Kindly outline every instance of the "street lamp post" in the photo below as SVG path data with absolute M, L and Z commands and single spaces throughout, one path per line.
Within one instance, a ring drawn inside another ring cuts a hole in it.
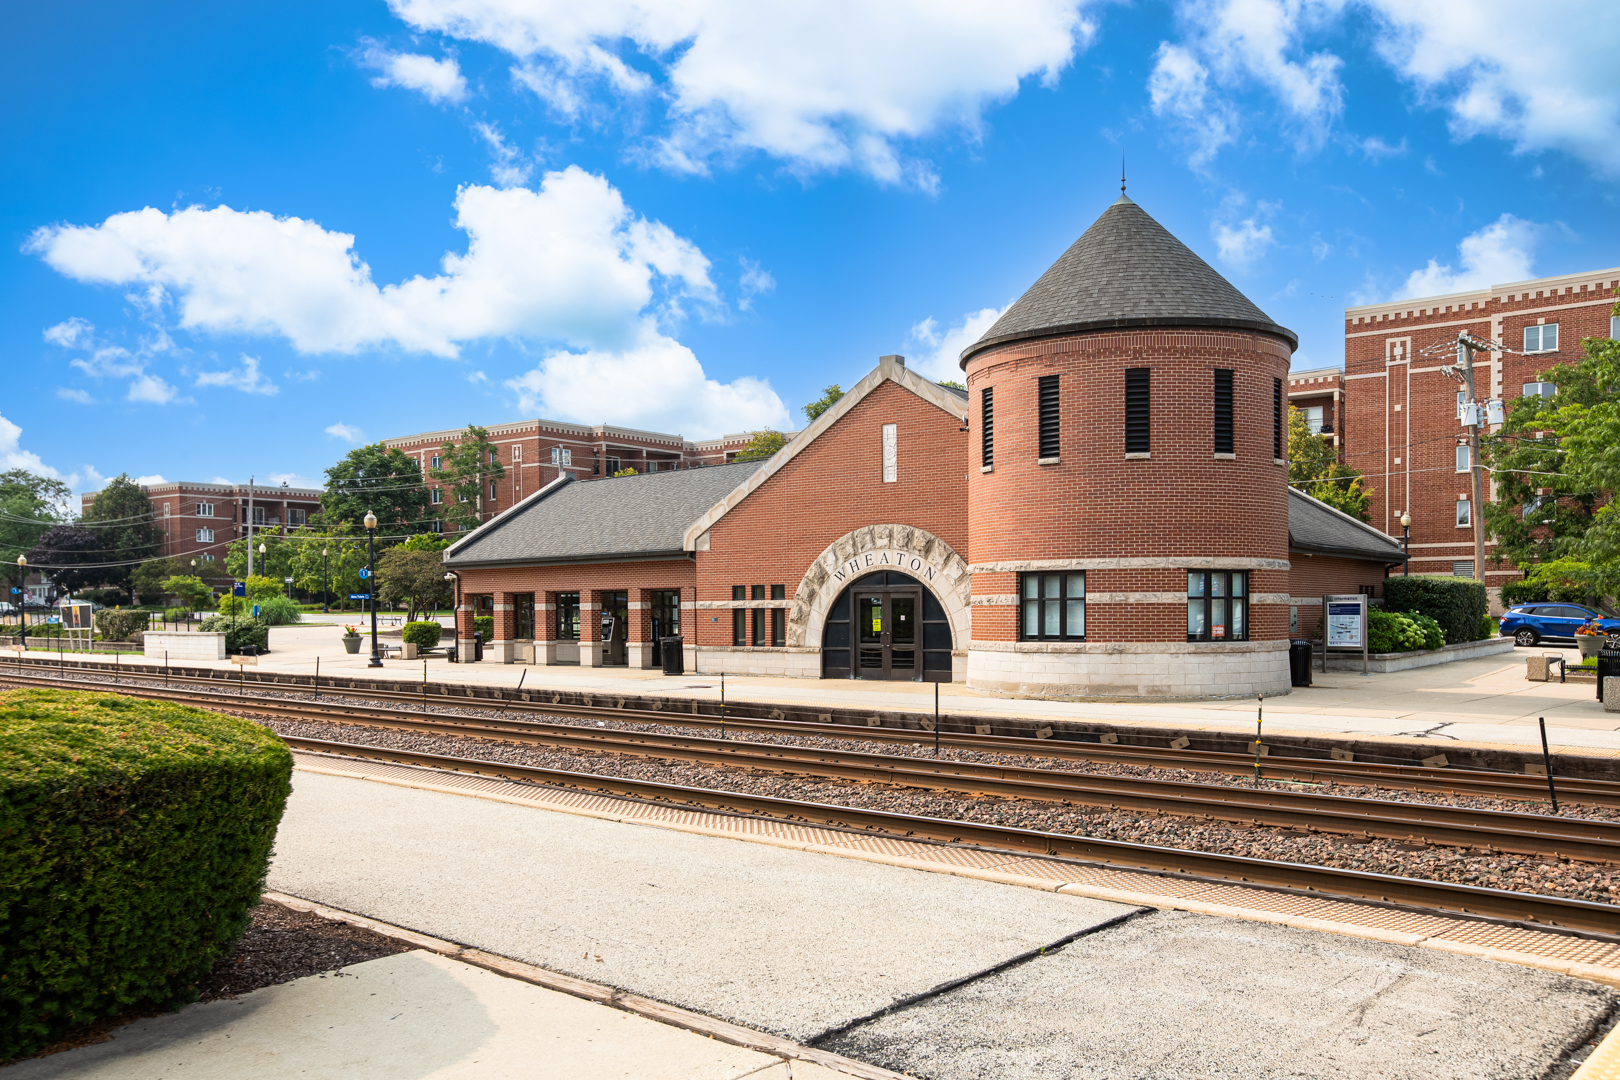
M 16 606 L 18 616 L 19 634 L 19 639 L 25 646 L 26 642 L 26 573 L 27 561 L 25 555 L 19 554 L 17 559 L 18 573 L 18 580 Z
M 383 666 L 379 655 L 377 622 L 374 538 L 378 518 L 369 510 L 364 519 L 364 523 L 368 536 L 368 558 L 367 599 L 371 614 L 371 632 L 372 644 L 371 657 L 367 667 L 379 668 Z
M 323 613 L 329 613 L 329 549 L 324 547 L 322 553 L 323 559 Z
M 1409 511 L 1403 511 L 1400 520 L 1403 530 L 1403 576 L 1409 576 L 1410 551 L 1410 530 L 1412 519 Z

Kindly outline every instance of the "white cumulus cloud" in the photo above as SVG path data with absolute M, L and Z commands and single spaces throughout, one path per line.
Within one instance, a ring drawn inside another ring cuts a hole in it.
M 1017 95 L 1021 80 L 1035 75 L 1050 83 L 1097 31 L 1078 0 L 1008 0 L 992 5 L 956 0 L 898 0 L 881 6 L 845 0 L 824 3 L 610 0 L 581 4 L 558 0 L 389 0 L 394 13 L 414 28 L 495 46 L 515 58 L 514 77 L 564 116 L 576 116 L 599 94 L 667 107 L 667 128 L 658 139 L 656 154 L 669 167 L 696 172 L 740 151 L 762 151 L 801 171 L 857 168 L 885 182 L 931 187 L 936 181 L 927 163 L 907 159 L 903 143 L 952 127 L 975 134 L 987 106 Z
M 56 391 L 56 398 L 86 405 L 96 404 L 95 399 L 87 392 L 81 389 L 75 388 L 58 387 Z
M 437 59 L 425 55 L 393 52 L 371 43 L 360 56 L 361 64 L 380 73 L 370 81 L 379 88 L 394 86 L 419 91 L 435 104 L 462 102 L 468 95 L 467 82 L 454 58 Z
M 1247 270 L 1265 254 L 1276 242 L 1270 225 L 1260 225 L 1253 216 L 1233 224 L 1217 223 L 1212 225 L 1212 236 L 1217 243 L 1219 258 L 1224 262 L 1240 270 Z
M 1541 225 L 1504 213 L 1494 222 L 1470 234 L 1458 244 L 1458 267 L 1431 258 L 1425 268 L 1412 272 L 1398 296 L 1414 298 L 1450 294 L 1533 278 L 1534 250 L 1541 234 Z
M 932 316 L 913 325 L 907 335 L 907 341 L 922 347 L 922 354 L 908 358 L 907 366 L 933 380 L 963 381 L 960 360 L 961 352 L 979 340 L 1004 313 L 1010 304 L 998 309 L 989 307 L 968 313 L 948 328 L 942 328 Z
M 271 382 L 260 372 L 260 359 L 243 354 L 241 368 L 223 371 L 199 373 L 195 381 L 196 387 L 218 387 L 234 389 L 247 393 L 273 396 L 279 392 L 279 387 Z
M 702 314 L 720 311 L 722 302 L 703 251 L 665 225 L 636 215 L 606 179 L 573 166 L 543 175 L 538 189 L 468 185 L 456 194 L 457 226 L 469 236 L 465 253 L 445 253 L 438 274 L 379 286 L 356 250 L 354 237 L 299 218 L 222 207 L 164 212 L 151 208 L 114 215 L 99 225 L 59 225 L 35 231 L 26 247 L 64 275 L 86 283 L 163 288 L 172 299 L 181 327 L 195 331 L 283 337 L 302 353 L 352 353 L 384 346 L 454 358 L 466 342 L 509 337 L 548 346 L 598 365 L 597 385 L 617 387 L 605 406 L 554 416 L 626 423 L 626 410 L 676 417 L 671 401 L 692 409 L 690 429 L 707 426 L 719 399 L 738 412 L 724 430 L 758 427 L 786 413 L 765 383 L 745 379 L 725 386 L 706 379 L 691 352 L 667 335 L 693 307 Z M 174 401 L 174 389 L 136 364 L 130 400 Z M 653 354 L 671 359 L 671 369 L 648 381 L 620 378 L 626 371 L 642 372 Z M 544 395 L 547 400 L 575 404 L 589 396 L 583 389 Z M 249 373 L 262 383 L 256 366 L 230 375 L 238 389 Z M 679 393 L 670 389 L 675 372 L 685 380 Z
M 352 444 L 358 444 L 363 441 L 363 432 L 358 428 L 342 422 L 335 422 L 324 429 L 327 434 Z
M 165 484 L 169 482 L 160 474 L 151 474 L 133 478 L 133 482 L 138 485 L 144 486 Z
M 131 402 L 165 405 L 173 402 L 190 403 L 192 399 L 180 397 L 177 389 L 158 376 L 150 373 L 143 373 L 131 382 L 127 397 Z

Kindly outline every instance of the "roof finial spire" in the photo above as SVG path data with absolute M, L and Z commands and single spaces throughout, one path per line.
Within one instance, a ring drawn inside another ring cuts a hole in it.
M 1121 185 L 1121 192 L 1123 196 L 1126 191 L 1126 178 L 1125 157 L 1125 153 L 1122 149 Z

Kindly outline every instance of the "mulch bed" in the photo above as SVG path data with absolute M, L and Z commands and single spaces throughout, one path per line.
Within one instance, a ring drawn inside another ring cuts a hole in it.
M 219 960 L 210 973 L 196 984 L 199 1003 L 231 998 L 262 988 L 313 975 L 323 975 L 351 965 L 407 951 L 415 947 L 374 932 L 267 901 L 254 910 L 251 924 L 232 952 Z M 133 1021 L 162 1014 L 165 1010 L 148 1007 L 135 1009 L 71 1029 L 61 1039 L 33 1056 L 44 1056 L 113 1039 L 116 1029 Z

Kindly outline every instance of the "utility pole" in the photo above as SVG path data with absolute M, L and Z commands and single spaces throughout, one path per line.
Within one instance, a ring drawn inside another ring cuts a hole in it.
M 247 525 L 248 554 L 247 577 L 253 576 L 254 568 L 253 521 L 253 489 L 254 477 L 250 476 L 248 488 Z
M 1484 583 L 1483 478 L 1480 432 L 1484 421 L 1484 407 L 1476 399 L 1473 360 L 1474 345 L 1465 334 L 1459 334 L 1457 348 L 1457 361 L 1465 386 L 1464 420 L 1467 421 L 1471 482 L 1470 516 L 1472 527 L 1474 554 L 1474 576 L 1477 581 Z

